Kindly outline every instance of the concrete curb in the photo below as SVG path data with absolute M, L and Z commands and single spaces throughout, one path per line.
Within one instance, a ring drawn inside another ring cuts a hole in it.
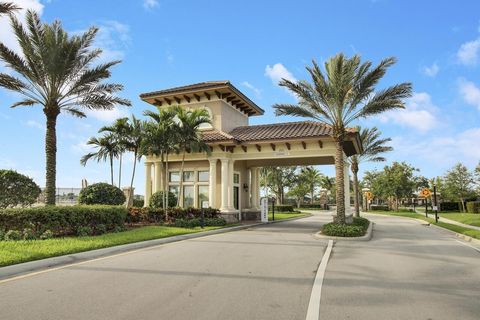
M 36 272 L 52 268 L 65 266 L 81 262 L 140 249 L 186 240 L 224 233 L 242 230 L 254 227 L 276 223 L 290 221 L 308 217 L 309 216 L 304 216 L 275 221 L 270 221 L 266 223 L 256 223 L 245 225 L 229 227 L 182 235 L 150 240 L 115 246 L 71 254 L 43 259 L 2 267 L 0 267 L 0 280 L 33 272 Z
M 458 233 L 449 229 L 436 225 L 430 223 L 420 219 L 408 217 L 397 216 L 393 216 L 376 213 L 371 215 L 379 215 L 387 217 L 398 217 L 412 220 L 418 222 L 422 225 L 429 227 L 433 227 L 443 231 L 446 231 L 467 242 L 474 243 L 478 245 L 480 245 L 480 240 L 463 234 Z M 449 224 L 456 225 L 456 224 L 449 223 Z M 448 223 L 446 222 L 442 221 L 444 222 L 442 223 Z M 476 229 L 471 229 L 474 230 Z
M 374 222 L 370 221 L 370 223 L 365 235 L 364 235 L 360 237 L 338 237 L 328 236 L 321 234 L 321 230 L 313 235 L 317 239 L 327 240 L 352 241 L 368 241 L 372 239 L 373 233 Z

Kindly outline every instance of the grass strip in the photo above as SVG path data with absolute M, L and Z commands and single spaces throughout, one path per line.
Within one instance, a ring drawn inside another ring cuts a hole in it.
M 275 212 L 275 221 L 279 220 L 283 220 L 292 218 L 297 217 L 307 216 L 309 214 L 304 213 L 290 212 Z M 269 221 L 272 221 L 273 217 L 272 213 L 269 213 Z

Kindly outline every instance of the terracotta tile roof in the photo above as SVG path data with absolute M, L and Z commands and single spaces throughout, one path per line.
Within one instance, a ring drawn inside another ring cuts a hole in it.
M 228 133 L 240 141 L 248 141 L 271 140 L 286 139 L 303 138 L 327 136 L 331 134 L 331 128 L 324 124 L 311 121 L 304 121 L 300 122 L 295 122 L 259 125 L 238 127 Z
M 331 135 L 331 127 L 318 122 L 308 121 L 303 121 L 299 122 L 294 122 L 271 124 L 246 126 L 238 127 L 227 133 L 214 129 L 203 131 L 203 140 L 206 142 L 230 142 L 239 143 L 253 141 L 280 140 L 287 139 L 325 137 Z M 347 131 L 353 133 L 357 131 L 354 129 L 347 129 Z

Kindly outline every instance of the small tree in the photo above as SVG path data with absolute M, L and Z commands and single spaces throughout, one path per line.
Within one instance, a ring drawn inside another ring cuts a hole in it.
M 20 206 L 26 206 L 34 204 L 41 192 L 40 188 L 32 179 L 13 170 L 0 170 L 0 208 L 4 208 Z
M 107 205 L 120 205 L 126 202 L 126 198 L 123 193 L 119 188 L 114 186 L 107 183 L 97 183 L 89 186 L 81 190 L 78 200 L 80 204 L 92 205 L 96 204 Z
M 462 212 L 466 212 L 465 203 L 465 199 L 473 195 L 473 182 L 474 184 L 473 174 L 469 171 L 467 167 L 460 163 L 458 163 L 450 170 L 446 174 L 444 178 L 445 186 L 445 190 L 448 194 L 455 195 L 461 203 Z

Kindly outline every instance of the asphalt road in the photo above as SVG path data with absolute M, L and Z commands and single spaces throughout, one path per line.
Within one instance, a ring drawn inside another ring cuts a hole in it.
M 322 222 L 331 218 L 325 213 L 319 216 L 169 244 L 71 266 L 61 269 L 0 283 L 0 319 L 219 319 L 305 319 L 314 277 L 328 242 L 312 238 L 312 234 L 318 230 Z M 480 319 L 480 253 L 456 240 L 451 234 L 421 225 L 415 221 L 402 218 L 371 216 L 376 223 L 373 240 L 365 242 L 336 241 L 327 269 L 323 286 L 320 313 L 320 319 Z
M 327 241 L 313 239 L 312 234 L 320 228 L 318 216 L 298 220 L 168 244 L 136 252 L 87 263 L 0 284 L 0 319 L 130 319 L 290 319 L 305 319 L 314 276 L 326 247 Z
M 370 215 L 369 218 L 376 223 L 372 240 L 367 242 L 337 242 L 329 263 L 324 281 L 320 311 L 320 319 L 409 319 L 435 320 L 446 319 L 480 319 L 480 252 L 460 243 L 451 233 L 431 227 L 422 226 L 419 222 L 410 219 Z

